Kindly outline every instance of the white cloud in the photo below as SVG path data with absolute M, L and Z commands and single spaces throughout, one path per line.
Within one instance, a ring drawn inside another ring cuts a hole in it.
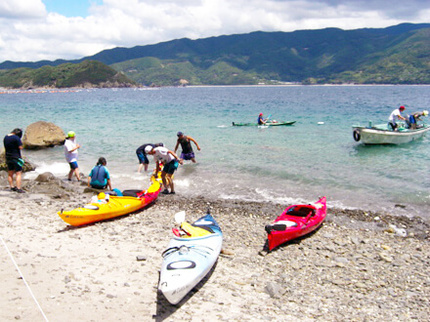
M 128 0 L 125 5 L 123 0 L 104 0 L 102 6 L 94 2 L 89 10 L 89 16 L 68 18 L 55 13 L 47 13 L 44 4 L 39 0 L 13 0 L 0 0 L 0 62 L 5 60 L 22 61 L 35 61 L 43 59 L 73 59 L 95 54 L 103 49 L 151 44 L 186 37 L 194 39 L 227 34 L 245 33 L 259 30 L 268 31 L 289 31 L 330 27 L 338 27 L 344 29 L 353 29 L 367 27 L 379 28 L 406 22 L 399 14 L 401 6 L 387 6 L 385 0 L 330 0 L 322 1 L 300 0 L 181 0 Z M 430 2 L 413 0 L 407 8 L 408 22 L 426 22 L 429 16 Z

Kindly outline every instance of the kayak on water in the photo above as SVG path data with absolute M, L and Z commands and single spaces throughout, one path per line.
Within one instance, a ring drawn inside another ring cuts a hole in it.
M 82 207 L 67 211 L 61 210 L 58 214 L 65 222 L 73 226 L 80 226 L 128 214 L 137 211 L 154 202 L 157 198 L 161 189 L 160 179 L 155 179 L 151 177 L 152 183 L 147 190 L 126 190 L 122 192 L 123 196 L 117 196 L 102 192 L 98 194 L 94 201 Z
M 314 204 L 302 205 L 294 205 L 287 207 L 281 215 L 277 217 L 273 223 L 264 227 L 268 235 L 268 241 L 269 251 L 286 242 L 310 233 L 318 228 L 323 222 L 326 216 L 326 197 L 323 197 Z
M 221 250 L 223 237 L 221 230 L 218 224 L 209 212 L 207 214 L 196 221 L 192 224 L 187 223 L 184 218 L 177 221 L 182 223 L 179 229 L 173 228 L 174 237 L 170 241 L 167 248 L 162 254 L 163 258 L 158 289 L 162 292 L 164 296 L 170 303 L 174 305 L 180 302 L 209 272 L 217 260 Z M 176 214 L 185 216 L 184 212 Z
M 292 125 L 297 122 L 295 121 L 291 121 L 287 122 L 268 122 L 264 124 L 259 125 L 258 123 L 240 123 L 232 122 L 232 126 L 285 126 Z

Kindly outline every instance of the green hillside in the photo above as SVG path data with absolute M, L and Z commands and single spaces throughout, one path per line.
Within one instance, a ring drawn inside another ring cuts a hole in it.
M 24 63 L 7 61 L 0 64 L 0 85 L 7 83 L 14 86 L 36 85 L 64 87 L 75 86 L 86 82 L 98 84 L 105 78 L 126 76 L 137 83 L 149 86 L 196 85 L 282 84 L 286 83 L 323 84 L 353 83 L 358 84 L 430 84 L 430 24 L 412 24 L 406 23 L 386 28 L 346 30 L 335 28 L 329 28 L 318 30 L 302 30 L 291 32 L 255 32 L 238 35 L 228 35 L 194 40 L 188 39 L 178 39 L 157 44 L 130 48 L 116 48 L 103 51 L 92 56 L 69 62 L 65 65 L 63 60 Z M 84 60 L 97 61 L 112 67 L 111 71 L 95 68 L 81 72 L 73 71 L 73 66 Z M 49 66 L 58 66 L 61 70 Z
M 68 63 L 62 64 L 58 66 L 45 66 L 37 69 L 25 68 L 21 68 L 10 70 L 0 70 L 0 86 L 7 88 L 26 88 L 49 87 L 56 88 L 79 87 L 127 87 L 137 85 L 123 74 L 104 64 L 96 61 L 85 61 L 78 64 Z

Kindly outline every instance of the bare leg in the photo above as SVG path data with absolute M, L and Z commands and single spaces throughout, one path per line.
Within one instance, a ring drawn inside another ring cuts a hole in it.
M 13 176 L 15 172 L 14 170 L 9 170 L 8 173 L 8 181 L 10 188 L 11 188 L 15 187 L 13 185 Z
M 16 187 L 19 189 L 21 189 L 21 183 L 22 175 L 22 171 L 18 171 L 20 172 L 16 172 L 16 179 L 15 177 L 16 183 Z

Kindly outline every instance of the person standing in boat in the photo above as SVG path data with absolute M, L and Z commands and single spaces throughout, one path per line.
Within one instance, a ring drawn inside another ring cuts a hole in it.
M 145 149 L 147 146 L 156 147 L 160 146 L 164 146 L 164 144 L 163 143 L 159 143 L 155 144 L 154 144 L 149 143 L 141 145 L 136 151 L 136 154 L 138 158 L 139 162 L 138 174 L 139 173 L 140 173 L 143 167 L 145 172 L 149 169 L 148 168 L 149 161 L 146 155 Z
M 426 110 L 421 111 L 423 112 L 415 112 L 409 115 L 408 118 L 407 123 L 409 128 L 412 129 L 417 129 L 417 122 L 420 121 L 422 116 L 428 116 L 429 112 Z
M 74 173 L 78 181 L 80 181 L 80 177 L 78 163 L 77 164 L 78 156 L 78 150 L 81 146 L 80 145 L 76 143 L 76 136 L 75 132 L 71 131 L 70 130 L 64 144 L 64 150 L 66 161 L 69 163 L 70 169 L 68 176 L 68 180 L 71 181 Z
M 199 151 L 201 150 L 199 145 L 196 141 L 196 140 L 189 136 L 184 135 L 182 132 L 178 132 L 177 134 L 178 140 L 177 138 L 177 143 L 175 147 L 174 152 L 176 153 L 177 150 L 179 145 L 180 144 L 182 148 L 182 152 L 180 156 L 180 161 L 186 160 L 190 160 L 194 163 L 196 163 L 195 156 L 193 149 L 192 150 L 191 142 L 193 142 L 196 146 Z
M 390 128 L 394 131 L 396 131 L 398 127 L 398 125 L 396 121 L 401 120 L 407 121 L 405 120 L 407 119 L 400 114 L 405 110 L 405 106 L 401 106 L 397 109 L 393 110 L 389 117 L 389 123 L 388 121 L 389 128 Z
M 92 186 L 90 187 L 97 189 L 105 189 L 107 186 L 111 191 L 112 189 L 110 175 L 109 171 L 106 167 L 107 163 L 106 159 L 104 157 L 100 157 L 96 165 L 91 171 L 88 177 L 88 187 Z

